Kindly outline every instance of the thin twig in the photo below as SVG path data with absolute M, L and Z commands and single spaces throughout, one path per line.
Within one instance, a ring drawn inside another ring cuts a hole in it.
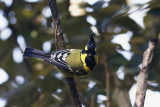
M 63 37 L 63 31 L 59 17 L 57 6 L 56 0 L 49 0 L 49 6 L 51 10 L 52 14 L 53 22 L 54 22 L 55 32 L 56 48 L 57 50 L 61 50 L 66 48 L 65 45 Z M 66 77 L 67 82 L 68 80 L 68 84 L 71 94 L 72 100 L 74 104 L 75 107 L 81 107 L 81 103 L 80 102 L 78 93 L 76 88 L 76 84 L 72 84 L 75 83 L 74 78 L 72 77 Z
M 144 53 L 143 56 L 142 65 L 142 69 L 138 76 L 137 83 L 137 87 L 136 98 L 135 102 L 134 107 L 144 107 L 144 102 L 147 88 L 147 84 L 148 74 L 149 68 L 153 58 L 154 52 L 154 50 L 158 42 L 158 39 L 154 39 L 149 41 L 149 45 L 147 49 Z
M 79 95 L 79 97 L 83 102 L 83 103 L 86 107 L 90 107 L 82 96 Z M 95 106 L 90 106 L 93 107 Z

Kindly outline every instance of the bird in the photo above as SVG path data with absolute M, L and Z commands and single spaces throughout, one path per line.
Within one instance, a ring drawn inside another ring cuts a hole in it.
M 87 43 L 84 49 L 66 49 L 62 50 L 54 51 L 47 53 L 37 49 L 31 48 L 26 48 L 23 55 L 25 56 L 23 57 L 32 57 L 41 59 L 46 62 L 55 66 L 64 76 L 69 77 L 79 76 L 82 77 L 88 76 L 92 72 L 98 61 L 98 56 L 96 48 L 96 45 L 94 39 L 93 34 L 91 34 Z

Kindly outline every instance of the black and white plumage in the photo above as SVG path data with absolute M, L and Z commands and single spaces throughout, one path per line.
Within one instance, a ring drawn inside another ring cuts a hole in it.
M 71 64 L 69 67 L 68 63 L 69 64 L 66 59 L 69 57 L 69 59 L 73 57 L 71 56 L 76 56 L 74 55 L 80 56 L 81 52 L 81 50 L 71 49 L 60 50 L 55 52 L 47 53 L 44 52 L 36 49 L 30 48 L 26 48 L 24 52 L 24 56 L 27 57 L 34 57 L 39 58 L 44 60 L 44 61 L 56 66 L 59 70 L 60 68 L 60 72 L 61 72 L 67 76 L 80 76 L 87 75 L 87 74 L 84 69 L 81 69 L 83 66 L 81 61 L 77 62 L 79 61 L 74 62 L 79 64 L 76 64 L 79 66 L 77 70 L 77 67 L 73 67 Z M 72 51 L 72 55 L 71 53 Z
M 55 62 L 60 65 L 64 66 L 68 66 L 65 60 L 66 60 L 66 59 L 70 53 L 70 50 L 64 50 L 60 51 L 54 52 L 51 54 L 50 60 L 48 61 L 53 62 L 51 61 Z
M 57 67 L 60 71 L 61 72 L 66 76 L 85 76 L 89 75 L 95 66 L 98 60 L 98 57 L 96 51 L 96 46 L 94 40 L 93 35 L 90 35 L 90 38 L 87 44 L 83 50 L 77 49 L 68 49 L 55 51 L 50 53 L 46 53 L 42 51 L 36 49 L 30 48 L 26 48 L 24 52 L 24 56 L 27 57 L 33 57 L 43 59 L 44 61 L 49 63 Z
M 70 50 L 68 49 L 64 50 L 62 50 L 54 52 L 51 53 L 49 60 L 45 60 L 45 61 L 54 65 L 57 66 L 57 67 L 67 71 L 70 71 L 70 69 L 66 61 L 66 59 L 69 55 L 70 54 Z
M 55 65 L 58 67 L 59 67 L 63 68 L 67 70 L 69 69 L 67 64 L 65 60 L 68 55 L 70 54 L 70 50 L 68 49 L 60 51 L 58 51 L 50 53 L 46 53 L 42 51 L 36 49 L 30 48 L 26 48 L 24 54 L 24 56 L 29 57 L 34 57 L 42 59 L 47 62 Z

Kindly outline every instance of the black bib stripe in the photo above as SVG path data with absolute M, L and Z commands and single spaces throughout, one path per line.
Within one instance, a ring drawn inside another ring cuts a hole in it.
M 88 56 L 85 58 L 85 62 L 88 68 L 89 67 L 92 71 L 94 67 L 95 67 L 96 63 L 94 56 Z

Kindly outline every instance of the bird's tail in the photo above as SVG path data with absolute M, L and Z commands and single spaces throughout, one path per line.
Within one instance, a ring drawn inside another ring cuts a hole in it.
M 48 60 L 46 59 L 50 58 L 50 53 L 46 53 L 42 51 L 36 49 L 30 48 L 26 48 L 24 52 L 24 56 L 27 57 L 33 57 L 43 59 L 44 60 Z

